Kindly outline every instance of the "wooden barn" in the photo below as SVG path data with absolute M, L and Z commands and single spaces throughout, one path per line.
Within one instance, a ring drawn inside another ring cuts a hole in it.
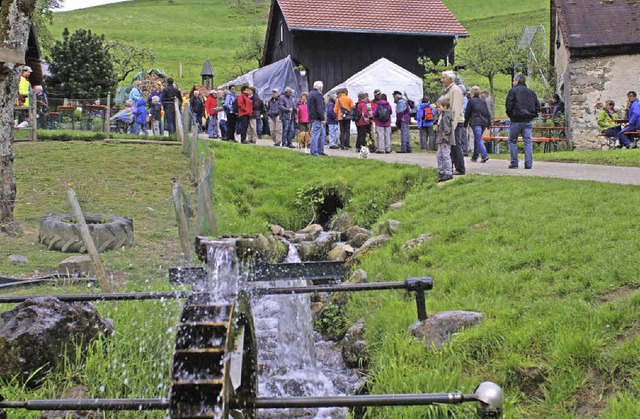
M 640 18 L 640 4 L 636 1 L 618 0 L 595 1 L 591 0 L 551 0 L 550 60 L 556 74 L 557 93 L 564 99 L 569 133 L 578 149 L 592 149 L 601 147 L 602 138 L 597 137 L 597 130 L 595 105 L 612 99 L 616 104 L 616 110 L 625 107 L 627 92 L 632 90 L 640 93 Z
M 467 31 L 440 0 L 407 0 L 400 2 L 385 0 L 272 0 L 266 36 L 262 65 L 267 65 L 290 55 L 305 73 L 310 86 L 315 80 L 321 80 L 327 88 L 337 85 L 380 58 L 386 58 L 422 78 L 425 69 L 417 62 L 418 57 L 427 56 L 436 61 L 442 59 L 453 63 L 454 51 L 458 38 L 468 36 Z

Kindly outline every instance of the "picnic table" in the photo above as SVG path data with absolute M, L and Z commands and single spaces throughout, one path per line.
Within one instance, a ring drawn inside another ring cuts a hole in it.
M 107 107 L 103 105 L 95 104 L 85 104 L 82 109 L 82 120 L 84 121 L 86 130 L 90 130 L 91 128 L 94 117 L 98 116 L 102 118 L 102 131 L 106 131 Z
M 550 152 L 552 145 L 555 151 L 557 151 L 559 142 L 570 140 L 563 136 L 566 129 L 566 126 L 533 126 L 533 131 L 542 131 L 542 136 L 532 136 L 532 143 L 543 143 L 543 152 Z M 486 142 L 491 142 L 492 146 L 496 153 L 499 153 L 499 142 L 508 142 L 508 136 L 493 135 L 495 132 L 509 129 L 509 125 L 493 125 L 489 127 L 489 135 L 484 135 L 482 139 Z
M 72 125 L 72 130 L 76 129 L 75 128 L 75 115 L 76 106 L 69 106 L 61 105 L 56 108 L 59 115 L 60 123 L 65 113 L 70 114 L 71 121 Z

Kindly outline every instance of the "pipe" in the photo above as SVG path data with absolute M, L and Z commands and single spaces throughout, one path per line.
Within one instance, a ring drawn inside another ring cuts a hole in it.
M 21 303 L 28 299 L 43 298 L 43 297 L 54 298 L 66 302 L 110 301 L 138 300 L 161 299 L 177 299 L 186 298 L 193 294 L 192 292 L 148 292 L 144 293 L 105 293 L 83 294 L 51 295 L 14 296 L 6 296 L 0 297 L 0 304 L 5 303 Z
M 0 409 L 15 409 L 38 410 L 167 410 L 169 407 L 169 400 L 165 398 L 143 398 L 139 399 L 44 399 L 15 402 L 4 401 L 0 402 Z
M 405 289 L 406 285 L 405 282 L 378 282 L 376 283 L 350 284 L 330 286 L 309 286 L 287 287 L 262 288 L 252 290 L 258 294 L 298 294 L 320 292 L 342 292 L 365 291 L 376 290 L 399 289 Z

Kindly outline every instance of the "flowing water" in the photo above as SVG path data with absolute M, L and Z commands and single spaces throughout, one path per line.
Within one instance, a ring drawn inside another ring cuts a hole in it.
M 258 395 L 266 397 L 323 396 L 335 396 L 355 393 L 365 380 L 355 371 L 344 367 L 339 346 L 333 342 L 325 341 L 314 330 L 309 294 L 290 294 L 292 295 L 253 296 L 251 303 L 258 349 L 259 376 Z M 208 249 L 209 270 L 208 281 L 202 291 L 213 293 L 214 302 L 229 302 L 246 283 L 239 271 L 238 262 L 235 256 L 235 239 L 224 239 L 213 242 Z M 281 409 L 259 410 L 258 418 L 300 418 L 337 419 L 346 417 L 348 411 L 343 408 L 325 408 L 321 409 L 299 409 L 289 410 Z M 271 287 L 306 286 L 307 282 L 303 278 L 296 280 L 252 283 L 253 287 Z M 301 262 L 295 247 L 289 243 L 289 252 L 285 263 Z

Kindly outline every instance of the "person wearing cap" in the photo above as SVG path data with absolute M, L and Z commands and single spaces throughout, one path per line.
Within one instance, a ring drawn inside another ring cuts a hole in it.
M 382 93 L 380 89 L 375 89 L 373 94 L 374 96 L 374 100 L 373 98 L 372 103 L 377 103 L 381 98 Z
M 31 85 L 28 79 L 32 71 L 31 67 L 25 65 L 21 73 L 19 84 L 19 95 L 23 97 L 18 97 L 18 105 L 20 106 L 29 107 L 29 94 L 31 89 Z
M 208 138 L 211 139 L 217 138 L 217 117 L 218 113 L 217 102 L 217 94 L 216 90 L 211 90 L 205 102 L 205 110 L 207 117 L 207 128 Z
M 296 109 L 292 95 L 294 90 L 288 87 L 284 89 L 284 94 L 279 96 L 278 101 L 278 106 L 280 114 L 280 119 L 282 123 L 282 141 L 281 143 L 282 147 L 295 148 L 295 147 L 292 143 L 294 136 L 294 119 Z
M 400 133 L 401 141 L 400 149 L 397 153 L 412 153 L 410 138 L 409 126 L 411 118 L 411 110 L 406 99 L 403 97 L 402 93 L 398 91 L 393 92 L 394 101 L 396 104 L 396 126 L 400 128 L 401 134 Z
M 280 146 L 282 138 L 282 123 L 280 119 L 279 96 L 279 91 L 275 87 L 272 91 L 272 97 L 268 100 L 269 106 L 268 104 L 267 114 L 269 122 L 269 126 L 274 146 Z

